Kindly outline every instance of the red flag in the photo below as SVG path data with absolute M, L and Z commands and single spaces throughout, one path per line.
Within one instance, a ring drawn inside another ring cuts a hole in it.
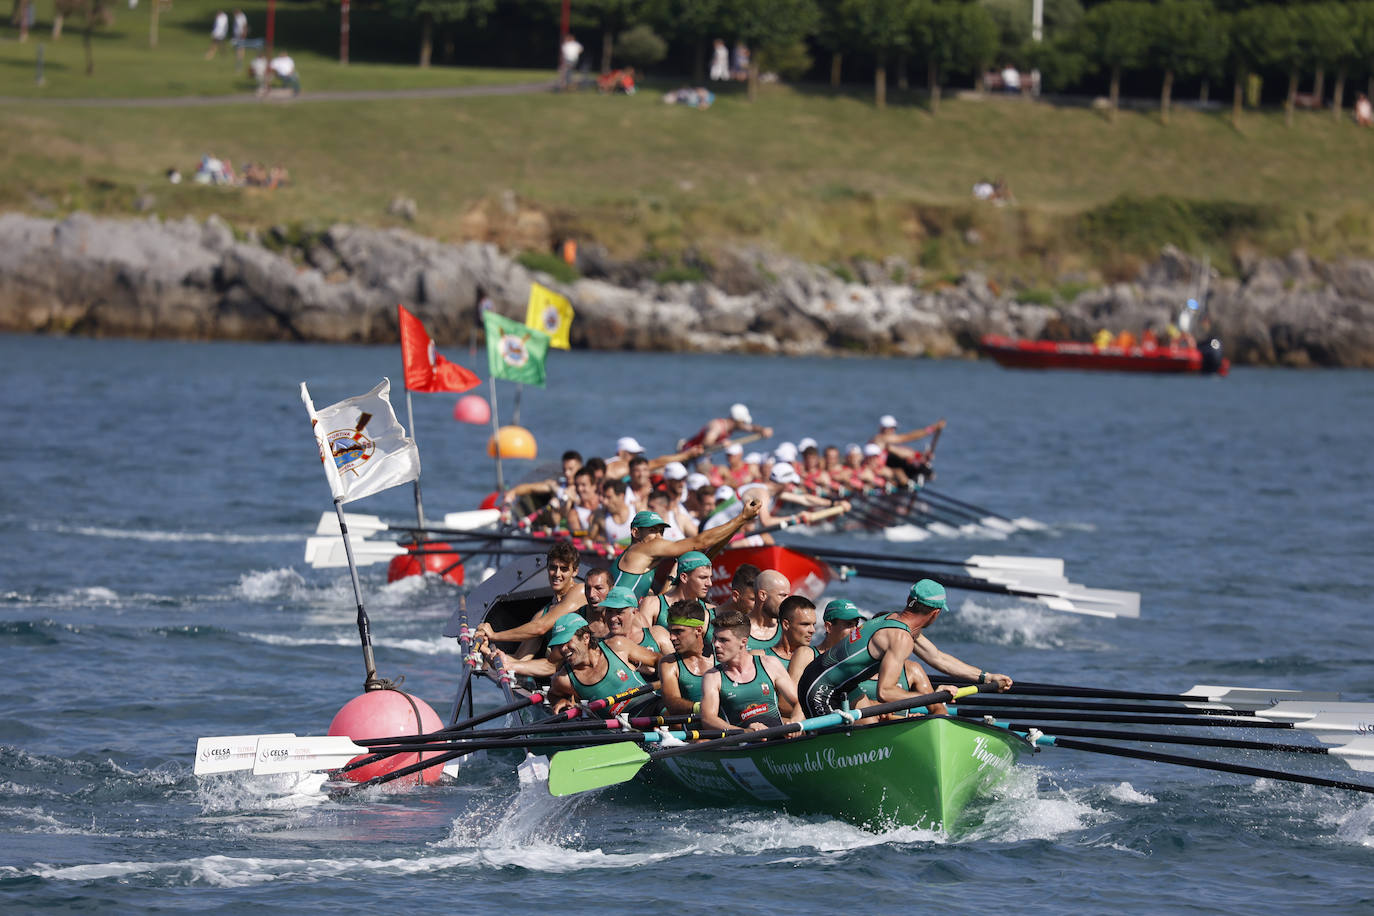
M 477 376 L 468 370 L 438 354 L 421 321 L 412 314 L 402 305 L 398 305 L 400 333 L 406 389 L 420 392 L 461 392 L 476 387 L 480 382 Z

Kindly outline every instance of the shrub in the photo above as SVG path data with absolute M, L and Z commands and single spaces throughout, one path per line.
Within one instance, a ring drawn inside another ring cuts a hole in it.
M 667 43 L 647 25 L 641 24 L 623 32 L 618 36 L 616 46 L 616 55 L 625 64 L 642 70 L 662 61 L 668 52 Z
M 580 278 L 580 274 L 576 268 L 552 253 L 536 251 L 526 251 L 520 253 L 516 260 L 529 270 L 546 273 L 559 282 L 570 283 Z

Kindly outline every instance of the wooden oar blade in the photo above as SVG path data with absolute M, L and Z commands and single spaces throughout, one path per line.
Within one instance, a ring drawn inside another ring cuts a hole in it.
M 203 737 L 198 740 L 193 771 L 196 776 L 218 773 L 249 770 L 253 767 L 258 741 L 263 738 L 289 738 L 295 736 L 291 733 L 280 733 L 271 735 L 246 735 Z
M 355 757 L 369 753 L 368 749 L 355 744 L 346 736 L 312 737 L 264 737 L 258 741 L 253 762 L 254 775 L 262 775 L 291 772 L 303 772 L 338 769 Z
M 564 796 L 625 782 L 634 777 L 651 756 L 635 743 L 623 742 L 563 751 L 554 755 L 550 762 L 548 778 L 549 791 L 552 796 Z

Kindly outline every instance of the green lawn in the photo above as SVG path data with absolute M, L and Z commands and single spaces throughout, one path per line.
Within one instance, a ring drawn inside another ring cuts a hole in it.
M 1241 243 L 1277 251 L 1300 244 L 1319 254 L 1374 253 L 1374 182 L 1366 181 L 1374 134 L 1323 114 L 1303 113 L 1289 130 L 1277 113 L 1248 114 L 1239 133 L 1223 115 L 1179 110 L 1167 128 L 1153 114 L 1124 112 L 1114 124 L 1089 109 L 1027 105 L 1014 100 L 946 101 L 935 118 L 919 96 L 896 93 L 887 111 L 875 111 L 865 93 L 768 86 L 753 106 L 731 87 L 708 112 L 664 106 L 653 88 L 630 98 L 542 93 L 501 97 L 156 108 L 56 107 L 30 103 L 0 105 L 0 209 L 128 214 L 140 193 L 152 192 L 161 216 L 220 214 L 239 227 L 340 220 L 390 226 L 385 204 L 398 194 L 418 201 L 417 231 L 455 241 L 471 230 L 463 213 L 509 189 L 549 214 L 556 227 L 602 241 L 621 254 L 758 242 L 822 262 L 897 253 L 938 273 L 984 264 L 1017 285 L 1056 284 L 1085 271 L 1124 276 L 1165 239 L 1210 252 L 1222 267 Z M 146 50 L 146 0 L 99 41 L 96 78 L 80 74 L 80 36 L 71 34 L 50 52 L 49 93 L 63 96 L 136 96 L 240 91 L 228 59 L 203 61 L 212 6 L 177 0 L 157 51 Z M 307 95 L 311 90 L 524 82 L 541 74 L 356 63 L 346 68 L 302 52 L 297 55 Z M 1082 215 L 1123 195 L 1253 206 L 1262 219 L 1220 230 L 1192 216 L 1165 219 L 1147 206 L 1088 236 Z M 294 186 L 276 191 L 168 185 L 161 176 L 170 165 L 189 173 L 207 151 L 231 160 L 258 159 L 288 166 Z M 0 41 L 1 95 L 32 94 L 31 73 L 20 67 L 34 46 Z M 973 182 L 999 176 L 1011 184 L 1018 206 L 998 209 L 971 201 Z

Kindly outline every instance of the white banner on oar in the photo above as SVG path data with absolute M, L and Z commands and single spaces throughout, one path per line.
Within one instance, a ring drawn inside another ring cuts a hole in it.
M 420 461 L 417 447 L 398 420 L 389 401 L 389 379 L 385 379 L 365 395 L 346 399 L 328 407 L 316 411 L 305 382 L 301 382 L 301 398 L 311 416 L 313 430 L 332 493 L 337 502 L 347 503 L 417 479 L 420 473 Z

